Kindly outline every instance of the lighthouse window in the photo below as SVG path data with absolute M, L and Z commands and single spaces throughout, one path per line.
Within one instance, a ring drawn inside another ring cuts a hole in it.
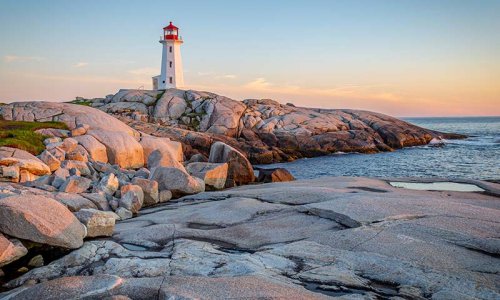
M 173 82 L 173 78 L 171 77 L 169 77 L 169 83 L 172 84 Z
M 169 47 L 169 51 L 171 54 L 172 50 L 172 46 Z
M 172 61 L 169 62 L 169 67 L 172 68 Z

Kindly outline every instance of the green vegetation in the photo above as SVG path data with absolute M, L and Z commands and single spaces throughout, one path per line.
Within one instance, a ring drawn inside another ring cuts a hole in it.
M 92 101 L 86 99 L 84 100 L 74 100 L 66 102 L 67 103 L 75 104 L 80 105 L 87 106 L 91 106 L 92 102 Z
M 156 101 L 157 101 L 164 95 L 165 91 L 161 92 L 159 92 L 156 96 Z
M 68 129 L 65 123 L 59 122 L 36 122 L 14 121 L 8 121 L 0 118 L 0 146 L 4 146 L 16 148 L 24 150 L 36 155 L 42 152 L 45 148 L 43 141 L 47 137 L 41 134 L 35 132 L 35 130 L 45 128 Z

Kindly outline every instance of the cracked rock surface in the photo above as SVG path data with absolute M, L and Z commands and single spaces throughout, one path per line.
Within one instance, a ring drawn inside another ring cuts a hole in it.
M 34 269 L 7 284 L 15 289 L 0 295 L 4 299 L 29 299 L 34 295 L 71 296 L 76 285 L 88 299 L 122 295 L 135 299 L 222 299 L 226 298 L 305 299 L 323 299 L 335 297 L 347 299 L 462 299 L 467 298 L 498 299 L 500 295 L 499 184 L 483 183 L 486 193 L 430 192 L 394 188 L 383 180 L 363 178 L 337 177 L 240 187 L 218 192 L 202 193 L 139 211 L 139 217 L 119 222 L 112 237 L 88 241 L 80 248 L 46 266 Z

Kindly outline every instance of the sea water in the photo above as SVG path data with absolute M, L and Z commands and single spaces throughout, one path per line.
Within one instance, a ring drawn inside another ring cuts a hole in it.
M 443 145 L 439 147 L 430 145 L 407 148 L 390 152 L 371 154 L 359 154 L 355 153 L 343 154 L 335 154 L 315 158 L 301 159 L 288 163 L 283 163 L 260 166 L 266 168 L 282 167 L 289 170 L 296 178 L 301 179 L 315 178 L 323 176 L 361 176 L 386 178 L 391 177 L 425 177 L 464 178 L 486 180 L 500 180 L 500 117 L 462 117 L 460 118 L 406 118 L 405 120 L 416 125 L 426 128 L 444 132 L 450 132 L 468 135 L 469 138 L 462 140 L 445 140 Z

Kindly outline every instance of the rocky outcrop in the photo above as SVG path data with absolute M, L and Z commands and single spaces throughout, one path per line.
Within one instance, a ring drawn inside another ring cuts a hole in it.
M 70 130 L 74 129 L 84 124 L 88 124 L 90 130 L 111 130 L 120 132 L 124 132 L 132 136 L 138 136 L 137 132 L 118 120 L 102 112 L 86 106 L 56 102 L 17 102 L 6 105 L 0 106 L 0 115 L 4 120 L 25 121 L 35 121 L 39 122 L 50 121 L 58 121 L 66 123 Z
M 117 224 L 111 239 L 88 241 L 80 248 L 46 266 L 34 269 L 6 284 L 10 288 L 20 287 L 0 296 L 25 297 L 53 295 L 63 299 L 90 294 L 97 298 L 113 295 L 123 295 L 132 299 L 155 298 L 159 295 L 170 297 L 221 299 L 229 296 L 270 299 L 307 299 L 339 297 L 343 299 L 496 299 L 500 297 L 498 282 L 498 216 L 500 187 L 492 183 L 477 182 L 490 193 L 428 192 L 396 188 L 381 179 L 340 177 L 239 187 L 229 190 L 188 196 L 176 202 L 144 210 L 140 216 Z
M 164 94 L 156 93 L 157 101 L 151 98 L 152 91 L 122 90 L 114 98 L 108 98 L 103 102 L 95 102 L 93 106 L 119 117 L 133 127 L 143 132 L 157 136 L 167 137 L 183 143 L 187 154 L 193 155 L 200 152 L 207 156 L 211 145 L 214 141 L 221 141 L 234 147 L 244 154 L 254 163 L 268 163 L 293 160 L 297 158 L 317 156 L 337 152 L 349 152 L 372 153 L 397 149 L 404 147 L 427 144 L 435 137 L 460 138 L 464 136 L 431 131 L 379 113 L 356 110 L 340 109 L 321 109 L 297 107 L 292 105 L 284 105 L 270 99 L 248 99 L 241 102 L 211 93 L 188 90 L 169 89 Z M 149 110 L 118 112 L 103 104 L 108 102 L 113 104 L 146 101 Z

